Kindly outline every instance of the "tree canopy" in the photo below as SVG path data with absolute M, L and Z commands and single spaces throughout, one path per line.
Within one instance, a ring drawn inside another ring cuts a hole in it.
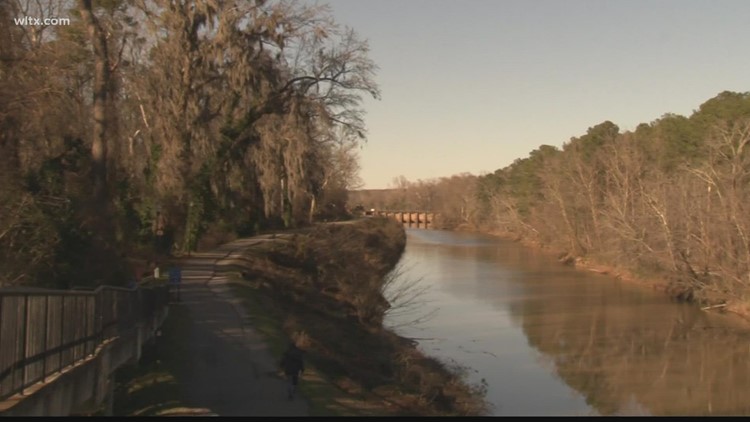
M 157 212 L 166 219 L 168 243 L 178 250 L 193 251 L 211 230 L 247 234 L 280 224 L 288 227 L 311 222 L 329 202 L 342 202 L 347 188 L 358 184 L 356 145 L 367 138 L 362 101 L 365 96 L 379 98 L 375 63 L 368 57 L 369 47 L 351 28 L 341 27 L 333 20 L 329 7 L 289 1 L 119 1 L 36 2 L 14 0 L 0 3 L 0 20 L 7 22 L 26 15 L 68 17 L 70 25 L 46 26 L 1 25 L 0 36 L 0 167 L 5 183 L 0 188 L 0 247 L 10 258 L 0 263 L 0 279 L 9 284 L 40 283 L 62 286 L 101 279 L 123 279 L 109 270 L 124 251 L 148 246 Z

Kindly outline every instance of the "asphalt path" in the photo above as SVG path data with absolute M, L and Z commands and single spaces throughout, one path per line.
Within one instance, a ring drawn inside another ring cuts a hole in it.
M 186 406 L 203 411 L 189 413 L 219 416 L 307 416 L 309 407 L 307 400 L 299 394 L 292 401 L 287 398 L 285 380 L 279 375 L 278 368 L 279 357 L 273 356 L 261 337 L 249 323 L 240 301 L 233 295 L 228 282 L 228 276 L 219 271 L 222 265 L 231 263 L 244 250 L 262 242 L 277 241 L 273 234 L 234 241 L 207 253 L 198 253 L 181 259 L 182 277 L 180 292 L 180 304 L 188 308 L 191 319 L 187 363 L 185 373 L 177 374 L 184 391 Z

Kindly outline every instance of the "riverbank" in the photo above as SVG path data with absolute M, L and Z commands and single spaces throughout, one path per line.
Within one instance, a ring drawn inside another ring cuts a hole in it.
M 511 241 L 516 242 L 525 247 L 534 249 L 556 260 L 562 265 L 570 265 L 580 270 L 610 276 L 622 281 L 654 290 L 674 300 L 683 301 L 694 304 L 705 311 L 726 313 L 745 323 L 750 324 L 750 303 L 732 298 L 731 296 L 713 292 L 701 292 L 700 298 L 691 290 L 675 282 L 673 274 L 652 274 L 646 275 L 630 269 L 599 261 L 590 257 L 572 256 L 569 251 L 526 238 L 514 233 L 496 230 L 487 231 L 465 226 L 457 229 L 459 231 L 484 234 Z
M 278 356 L 291 338 L 306 351 L 308 366 L 301 383 L 302 396 L 309 402 L 310 415 L 349 416 L 428 416 L 481 415 L 485 410 L 481 388 L 466 385 L 454 369 L 419 352 L 414 343 L 382 328 L 383 315 L 390 306 L 383 296 L 383 278 L 397 263 L 405 247 L 405 234 L 401 225 L 389 220 L 372 218 L 343 223 L 326 224 L 291 233 L 262 236 L 249 247 L 236 250 L 230 256 L 217 259 L 213 271 L 224 279 L 223 283 L 233 288 L 233 297 L 244 305 L 242 323 L 260 333 L 272 356 Z M 164 333 L 175 343 L 161 349 L 161 359 L 156 359 L 161 375 L 139 373 L 141 381 L 123 379 L 123 389 L 141 393 L 156 380 L 164 380 L 167 399 L 177 406 L 181 401 L 168 386 L 181 383 L 179 374 L 187 365 L 172 361 L 185 360 L 191 351 L 176 334 Z M 164 409 L 164 404 L 138 402 L 140 415 L 144 409 Z M 201 321 L 191 321 L 192 315 L 183 315 L 184 322 L 173 326 L 189 325 Z M 210 413 L 212 406 L 193 406 L 201 411 Z
M 450 416 L 482 414 L 485 409 L 479 388 L 465 385 L 460 376 L 446 365 L 421 353 L 414 343 L 382 327 L 384 315 L 390 305 L 383 296 L 383 278 L 394 268 L 404 250 L 406 239 L 403 227 L 394 221 L 383 218 L 367 218 L 350 222 L 320 225 L 306 231 L 283 237 L 281 242 L 268 242 L 262 247 L 246 251 L 242 262 L 227 263 L 242 275 L 237 284 L 238 292 L 245 298 L 246 310 L 267 320 L 262 329 L 277 353 L 285 346 L 286 339 L 293 339 L 305 350 L 313 372 L 309 376 L 325 380 L 327 387 L 303 382 L 302 392 L 310 399 L 314 415 Z

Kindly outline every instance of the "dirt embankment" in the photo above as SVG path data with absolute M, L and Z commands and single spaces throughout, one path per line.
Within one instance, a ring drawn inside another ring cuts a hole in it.
M 283 332 L 305 349 L 310 363 L 337 388 L 353 399 L 352 403 L 366 403 L 372 414 L 391 416 L 404 415 L 482 415 L 486 410 L 481 388 L 466 385 L 459 375 L 437 360 L 424 356 L 413 343 L 383 328 L 382 322 L 389 305 L 383 295 L 383 277 L 397 265 L 405 246 L 406 239 L 403 227 L 395 221 L 383 218 L 368 218 L 345 223 L 324 224 L 302 232 L 282 236 L 283 241 L 268 242 L 265 247 L 248 250 L 240 267 L 245 283 L 265 298 L 265 302 L 280 319 Z

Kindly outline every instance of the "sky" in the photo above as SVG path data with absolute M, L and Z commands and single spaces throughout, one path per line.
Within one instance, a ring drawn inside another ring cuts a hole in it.
M 328 4 L 337 23 L 349 26 L 370 43 L 370 57 L 379 67 L 376 80 L 383 94 L 380 100 L 367 99 L 362 105 L 366 113 L 367 139 L 360 151 L 361 178 L 366 189 L 388 188 L 399 175 L 411 181 L 429 180 L 461 173 L 482 174 L 504 168 L 543 144 L 559 146 L 606 119 L 616 123 L 622 131 L 633 130 L 639 123 L 650 123 L 668 112 L 688 116 L 703 103 L 723 91 L 750 92 L 750 0 L 342 0 L 312 1 L 308 3 Z

